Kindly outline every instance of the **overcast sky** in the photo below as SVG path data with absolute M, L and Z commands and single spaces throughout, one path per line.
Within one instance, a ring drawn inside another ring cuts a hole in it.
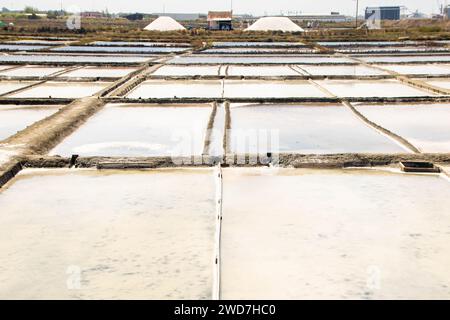
M 53 9 L 59 9 L 62 3 L 63 8 L 67 9 L 75 5 L 81 8 L 82 11 L 87 10 L 105 10 L 106 7 L 111 12 L 144 12 L 149 13 L 158 12 L 162 12 L 165 5 L 165 12 L 190 13 L 203 13 L 209 10 L 228 10 L 231 6 L 231 0 L 130 0 L 126 1 L 122 0 L 5 0 L 0 0 L 0 7 L 6 7 L 14 9 L 23 9 L 27 4 L 44 10 Z M 314 13 L 322 13 L 326 14 L 332 11 L 337 11 L 342 13 L 354 15 L 356 4 L 356 0 L 233 0 L 233 8 L 236 13 L 249 13 L 257 15 L 267 14 L 272 15 L 291 12 Z M 360 0 L 361 13 L 366 6 L 383 5 L 403 5 L 413 12 L 417 9 L 425 13 L 433 13 L 438 11 L 438 2 L 444 2 L 444 0 Z

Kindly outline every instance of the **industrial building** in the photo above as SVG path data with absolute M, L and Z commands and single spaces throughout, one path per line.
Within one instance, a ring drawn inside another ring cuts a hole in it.
M 208 29 L 211 30 L 232 30 L 232 18 L 233 14 L 232 11 L 210 11 L 208 14 L 207 20 L 208 24 Z
M 380 19 L 383 20 L 400 20 L 401 14 L 401 7 L 399 6 L 390 6 L 388 7 L 367 7 L 365 13 L 365 18 L 366 20 L 374 14 L 379 14 Z

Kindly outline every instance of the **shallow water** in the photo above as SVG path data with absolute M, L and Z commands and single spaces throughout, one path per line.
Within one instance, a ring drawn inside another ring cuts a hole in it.
M 219 72 L 219 66 L 163 66 L 154 72 L 152 75 L 165 76 L 218 76 Z
M 247 80 L 227 80 L 225 82 L 224 97 L 229 98 L 264 98 L 262 97 L 271 98 L 306 97 L 327 97 L 327 95 L 318 88 L 307 81 L 269 81 Z
M 304 44 L 300 42 L 215 42 L 214 41 L 213 46 L 218 48 L 223 47 L 227 48 L 230 47 L 280 47 L 278 46 L 287 47 L 293 47 L 304 46 Z
M 50 98 L 48 97 L 57 98 L 78 98 L 85 97 L 93 95 L 98 92 L 105 88 L 109 85 L 109 83 L 103 82 L 94 82 L 90 83 L 74 82 L 69 83 L 59 82 L 47 82 L 45 83 L 31 88 L 12 95 L 9 97 L 18 98 Z
M 43 77 L 48 76 L 54 73 L 64 70 L 64 68 L 54 67 L 50 67 L 30 66 L 26 66 L 24 67 L 23 67 L 7 71 L 4 71 L 0 72 L 0 76 L 17 77 Z
M 21 82 L 5 81 L 1 81 L 0 84 L 0 95 L 6 94 L 7 93 L 18 89 L 23 88 L 32 84 L 34 83 L 32 82 Z
M 301 73 L 295 71 L 288 66 L 230 66 L 228 69 L 228 74 L 231 76 L 300 76 Z
M 337 96 L 342 97 L 409 97 L 432 96 L 435 94 L 431 92 L 429 93 L 409 86 L 395 80 L 378 80 L 374 81 L 364 80 L 325 80 L 316 82 Z
M 357 58 L 370 63 L 397 63 L 418 62 L 450 62 L 450 55 L 437 55 L 433 56 L 429 55 L 417 55 L 415 56 L 361 56 L 363 57 L 358 56 Z
M 450 79 L 436 79 L 432 80 L 427 80 L 423 82 L 425 82 L 431 85 L 441 88 L 450 90 Z
M 220 98 L 222 95 L 222 86 L 221 81 L 164 81 L 150 80 L 143 83 L 129 93 L 126 97 L 135 99 L 142 98 L 175 98 L 173 97 L 182 98 L 194 97 L 215 98 Z
M 97 55 L 49 55 L 42 54 L 40 55 L 0 55 L 0 62 L 6 63 L 10 62 L 49 63 L 95 63 L 106 64 L 111 63 L 128 64 L 132 64 L 141 63 L 149 60 L 152 57 L 148 56 L 144 57 L 140 56 L 123 56 L 103 55 L 105 56 Z
M 36 122 L 45 118 L 53 114 L 59 110 L 60 106 L 26 106 L 4 105 L 0 105 L 0 141 L 5 139 L 13 135 L 31 125 Z
M 190 47 L 190 43 L 174 43 L 156 42 L 132 41 L 134 42 L 120 41 L 95 41 L 91 43 L 90 44 L 90 45 L 95 46 L 128 46 L 132 47 L 134 46 L 163 47 L 170 46 L 168 47 L 186 46 Z
M 421 65 L 381 65 L 378 67 L 396 72 L 401 74 L 414 75 L 445 75 L 450 74 L 450 65 L 444 64 L 425 64 Z
M 224 169 L 224 201 L 223 205 L 221 289 L 223 299 L 449 299 L 450 235 L 450 217 L 447 212 L 450 205 L 450 184 L 440 177 L 386 173 L 369 170 L 350 170 L 240 169 Z
M 317 52 L 313 49 L 307 48 L 267 48 L 256 48 L 258 47 L 248 48 L 240 47 L 238 48 L 218 48 L 208 49 L 202 52 L 208 54 L 276 54 L 274 53 L 281 54 L 295 54 L 312 53 Z
M 389 46 L 410 45 L 415 45 L 419 44 L 419 42 L 413 41 L 360 41 L 351 41 L 341 42 L 337 41 L 335 42 L 329 41 L 331 42 L 318 42 L 318 44 L 324 46 L 329 47 L 352 46 Z
M 341 63 L 353 63 L 354 61 L 350 59 L 342 57 L 294 56 L 259 56 L 255 55 L 249 56 L 218 56 L 210 55 L 212 56 L 200 55 L 193 55 L 189 56 L 178 57 L 173 59 L 168 62 L 170 64 L 291 64 L 314 63 L 326 63 L 330 64 Z
M 0 296 L 4 299 L 211 299 L 215 220 L 214 181 L 211 169 L 188 170 L 108 171 L 58 169 L 54 170 L 25 171 L 18 176 L 9 187 L 0 191 L 0 205 L 2 209 L 0 220 Z
M 331 75 L 343 75 L 358 76 L 385 75 L 389 73 L 375 69 L 363 66 L 358 65 L 350 66 L 312 66 L 304 65 L 300 67 L 312 75 L 322 75 L 326 76 Z
M 12 45 L 6 44 L 0 44 L 0 51 L 35 51 L 44 49 L 48 48 L 48 46 L 36 45 L 32 45 L 20 44 L 22 45 L 16 44 L 10 44 Z
M 164 156 L 201 155 L 204 147 L 206 131 L 212 108 L 208 106 L 196 106 L 184 107 L 162 106 L 107 105 L 104 109 L 94 116 L 85 124 L 67 138 L 50 153 L 54 155 L 69 156 L 76 154 L 83 156 Z
M 409 104 L 407 105 L 389 105 L 357 106 L 358 110 L 372 121 L 393 132 L 401 136 L 417 147 L 423 152 L 434 153 L 450 153 L 450 106 L 447 104 L 429 104 L 419 105 Z
M 354 116 L 348 108 L 342 106 L 326 105 L 322 106 L 318 105 L 303 106 L 299 105 L 276 105 L 270 106 L 259 105 L 255 106 L 231 107 L 231 151 L 238 153 L 258 153 L 262 154 L 269 153 L 286 152 L 310 154 L 357 153 L 403 153 L 407 151 L 386 137 L 367 126 Z M 273 131 L 278 135 L 279 139 L 278 145 L 267 144 L 269 140 L 263 136 L 259 139 L 250 139 L 252 133 L 262 134 L 266 131 L 268 135 Z
M 86 77 L 112 77 L 119 78 L 123 77 L 138 69 L 135 68 L 116 68 L 112 67 L 108 68 L 86 67 L 79 69 L 66 73 L 62 74 L 61 77 L 85 78 Z
M 181 52 L 187 50 L 187 48 L 165 47 L 157 47 L 139 46 L 135 47 L 123 46 L 122 47 L 116 46 L 68 46 L 64 47 L 60 47 L 52 49 L 50 51 L 59 52 L 88 52 L 111 53 L 170 53 Z

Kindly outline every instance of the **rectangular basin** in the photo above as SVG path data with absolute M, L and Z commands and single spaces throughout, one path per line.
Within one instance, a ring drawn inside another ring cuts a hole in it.
M 446 180 L 436 175 L 421 175 L 384 172 L 373 170 L 318 170 L 253 168 L 249 169 L 224 169 L 224 201 L 223 205 L 221 289 L 222 299 L 336 299 L 340 300 L 399 299 L 450 299 L 450 278 L 448 274 L 450 242 L 449 226 L 450 186 Z
M 61 82 L 46 82 L 46 83 L 39 85 L 12 95 L 9 97 L 16 98 L 80 98 L 89 96 L 93 95 L 98 92 L 107 87 L 111 83 L 103 82 L 73 82 L 69 83 Z
M 268 152 L 277 153 L 327 154 L 344 153 L 403 153 L 407 151 L 391 140 L 363 123 L 347 107 L 336 105 L 245 105 L 231 107 L 231 128 L 230 143 L 231 151 L 239 154 L 252 153 L 264 154 Z M 273 138 L 278 139 L 278 143 L 272 141 L 262 134 L 266 133 L 271 135 L 271 131 L 275 134 Z
M 212 109 L 210 105 L 184 106 L 179 107 L 167 105 L 117 105 L 111 104 L 88 120 L 84 125 L 67 138 L 50 153 L 54 155 L 69 156 L 75 154 L 82 156 L 172 156 L 201 155 L 204 147 L 207 126 Z
M 450 106 L 447 104 L 399 104 L 397 105 L 360 105 L 356 106 L 357 110 L 371 121 L 406 139 L 424 153 L 446 153 L 450 152 L 450 127 L 449 123 L 450 115 Z
M 23 130 L 34 123 L 47 117 L 53 114 L 59 110 L 62 106 L 37 106 L 15 105 L 0 105 L 0 141 L 5 139 Z
M 222 85 L 221 81 L 182 81 L 148 80 L 138 86 L 127 95 L 128 98 L 138 99 L 140 98 L 144 99 L 155 98 L 220 98 L 222 95 Z
M 25 170 L 5 187 L 0 190 L 0 206 L 2 210 L 0 217 L 0 299 L 120 299 L 212 299 L 213 254 L 215 225 L 214 176 L 211 169 L 188 169 L 133 171 L 107 171 L 56 169 L 52 170 Z

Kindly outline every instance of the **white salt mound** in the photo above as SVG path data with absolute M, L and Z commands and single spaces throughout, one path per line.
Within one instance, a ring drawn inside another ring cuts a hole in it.
M 248 28 L 244 31 L 271 31 L 294 32 L 304 32 L 304 30 L 287 17 L 263 17 L 258 20 L 252 25 Z
M 153 31 L 173 31 L 186 30 L 182 25 L 172 18 L 170 17 L 165 16 L 161 16 L 155 20 L 146 27 L 145 26 L 144 30 Z

